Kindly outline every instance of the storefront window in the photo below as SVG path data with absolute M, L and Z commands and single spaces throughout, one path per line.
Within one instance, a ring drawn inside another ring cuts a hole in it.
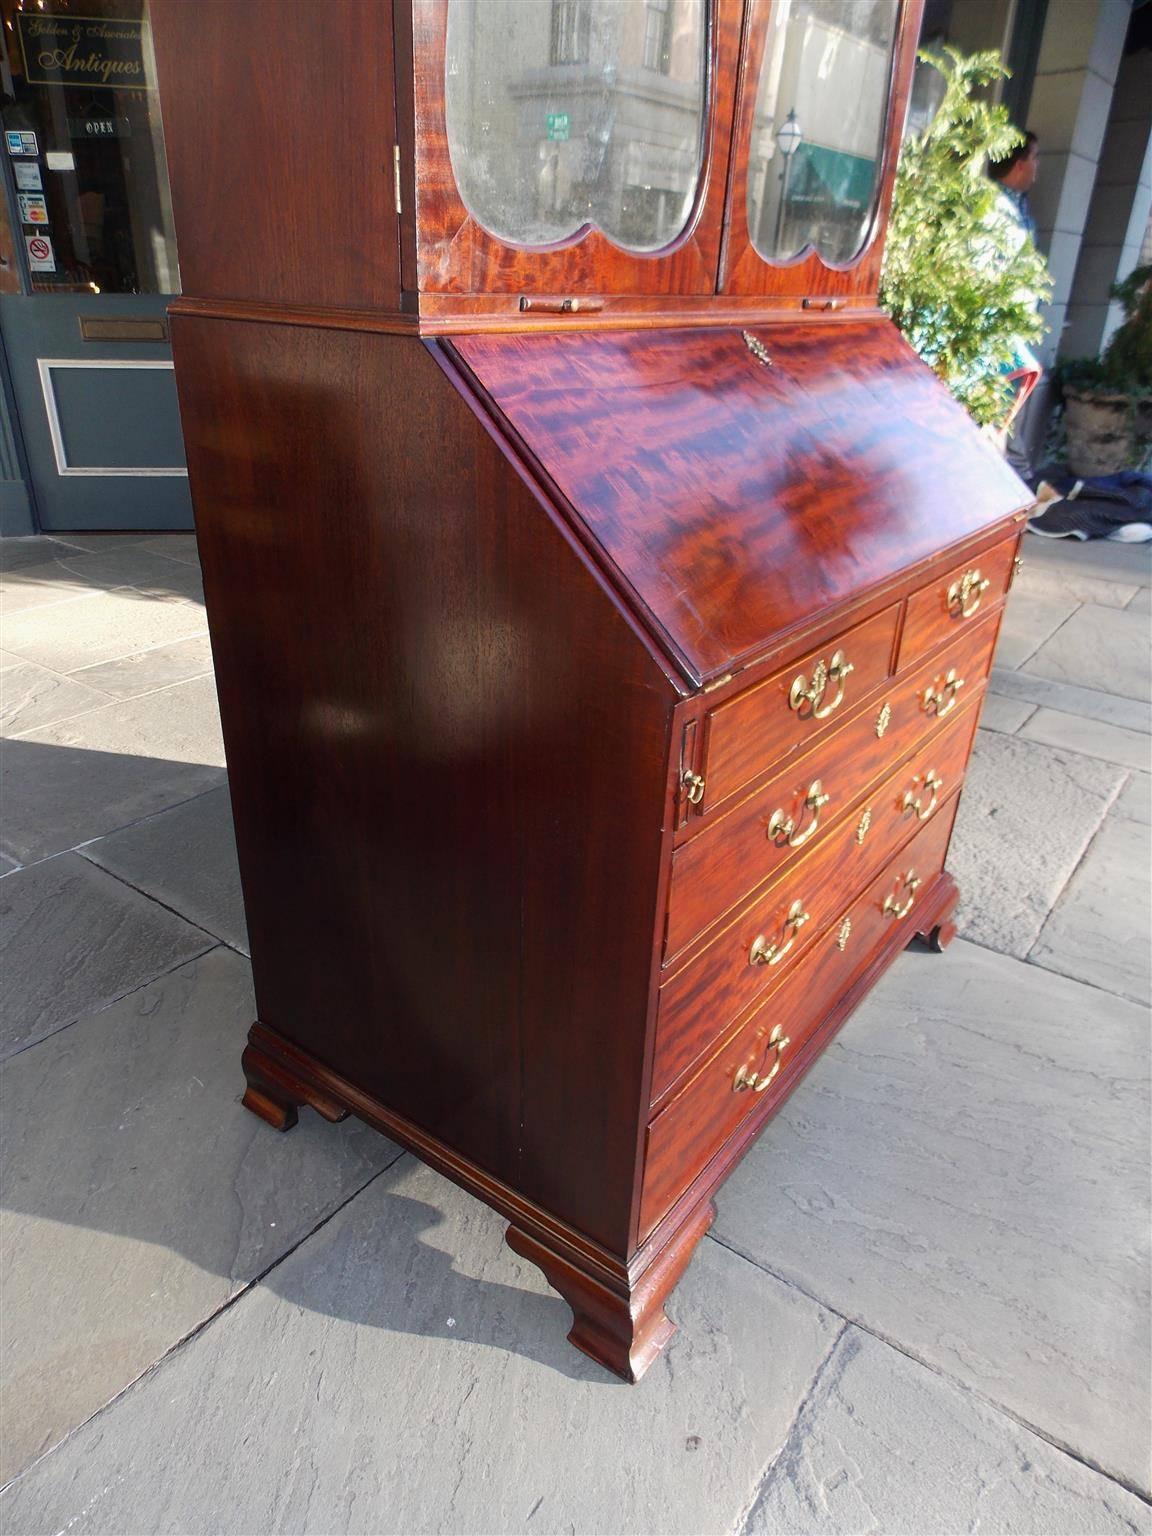
M 14 218 L 25 248 L 34 293 L 178 293 L 179 278 L 153 53 L 145 0 L 0 0 L 4 43 L 11 84 L 2 112 Z

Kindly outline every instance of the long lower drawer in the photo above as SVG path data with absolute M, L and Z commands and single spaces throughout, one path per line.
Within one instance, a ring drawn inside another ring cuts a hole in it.
M 958 801 L 954 792 L 928 825 L 886 865 L 867 888 L 823 934 L 789 978 L 705 1064 L 649 1126 L 640 1222 L 642 1240 L 737 1130 L 751 1115 L 766 1115 L 794 1086 L 798 1054 L 878 949 L 887 944 L 907 942 L 917 930 L 916 892 L 929 886 L 942 869 Z
M 664 983 L 660 993 L 651 1099 L 655 1102 L 760 994 L 767 994 L 798 966 L 807 948 L 922 821 L 928 821 L 962 778 L 978 716 L 978 693 L 950 725 L 922 746 L 803 857 L 749 905 L 703 950 Z

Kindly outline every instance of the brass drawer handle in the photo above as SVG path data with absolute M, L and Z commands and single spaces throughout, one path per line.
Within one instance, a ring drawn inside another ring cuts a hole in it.
M 790 1044 L 790 1038 L 781 1036 L 781 1024 L 776 1024 L 773 1029 L 768 1044 L 769 1048 L 776 1051 L 772 1067 L 768 1072 L 761 1074 L 749 1072 L 745 1066 L 741 1066 L 736 1073 L 733 1084 L 733 1092 L 739 1092 L 751 1089 L 758 1093 L 763 1092 L 781 1071 L 783 1050 Z
M 809 920 L 810 915 L 804 908 L 801 899 L 793 902 L 783 925 L 785 930 L 791 929 L 791 933 L 785 942 L 774 941 L 770 943 L 763 934 L 758 936 L 751 946 L 748 962 L 752 965 L 762 965 L 773 966 L 779 964 L 792 948 L 799 930 Z
M 885 899 L 882 910 L 884 916 L 902 919 L 911 911 L 915 900 L 915 893 L 923 881 L 910 869 L 901 882 L 901 888 L 908 892 L 907 900 L 900 904 L 897 893 L 890 893 Z
M 933 770 L 929 770 L 923 779 L 923 789 L 929 792 L 930 796 L 928 803 L 924 804 L 922 798 L 914 793 L 915 787 L 921 783 L 919 776 L 913 779 L 913 787 L 905 792 L 902 802 L 902 815 L 914 814 L 919 821 L 926 821 L 936 808 L 939 793 L 943 786 L 943 781 Z
M 797 822 L 793 817 L 786 817 L 782 809 L 775 810 L 768 823 L 767 836 L 779 846 L 787 845 L 792 848 L 800 848 L 818 831 L 819 818 L 822 807 L 828 803 L 831 797 L 822 790 L 822 781 L 816 778 L 810 785 L 803 806 L 812 812 L 812 818 L 807 827 L 797 835 Z
M 959 690 L 965 685 L 965 679 L 957 676 L 954 669 L 949 669 L 942 684 L 938 687 L 930 686 L 923 692 L 922 707 L 925 712 L 943 718 L 955 707 Z
M 705 779 L 699 774 L 689 770 L 682 775 L 681 784 L 684 797 L 688 804 L 695 806 L 702 800 L 705 788 Z
M 947 606 L 951 616 L 966 618 L 975 614 L 980 607 L 983 595 L 990 585 L 990 579 L 982 577 L 979 567 L 965 571 L 960 579 L 950 585 L 947 591 Z
M 820 658 L 813 671 L 810 683 L 804 674 L 797 675 L 792 684 L 789 695 L 789 707 L 795 711 L 802 711 L 807 704 L 811 718 L 822 719 L 830 715 L 843 701 L 845 690 L 845 679 L 854 669 L 854 664 L 847 661 L 843 651 L 837 650 L 827 664 Z M 823 702 L 829 683 L 835 683 L 837 687 L 836 696 L 827 703 Z

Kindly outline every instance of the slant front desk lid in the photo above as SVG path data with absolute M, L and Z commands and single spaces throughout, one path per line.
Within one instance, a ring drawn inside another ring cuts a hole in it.
M 702 684 L 755 658 L 772 640 L 1004 518 L 1028 503 L 1028 491 L 887 319 L 860 322 L 715 329 L 460 336 L 449 343 L 543 480 L 551 483 L 689 679 Z

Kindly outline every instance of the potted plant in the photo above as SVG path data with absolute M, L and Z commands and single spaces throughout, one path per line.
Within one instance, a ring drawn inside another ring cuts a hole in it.
M 1152 448 L 1152 263 L 1137 267 L 1125 281 L 1114 286 L 1111 293 L 1124 307 L 1125 318 L 1099 359 L 1073 359 L 1061 363 L 1059 372 L 1064 399 L 1068 467 L 1078 477 L 1105 475 L 1140 467 Z
M 967 56 L 948 46 L 939 53 L 923 52 L 919 58 L 943 75 L 943 96 L 927 128 L 905 140 L 898 169 L 881 286 L 881 301 L 915 350 L 937 373 L 978 424 L 994 434 L 1005 426 L 1016 397 L 1009 376 L 1045 330 L 1038 307 L 1052 292 L 1045 263 L 1030 237 L 1023 238 L 996 214 L 998 189 L 986 174 L 986 162 L 1003 158 L 1024 137 L 1013 125 L 1005 108 L 982 99 L 981 92 L 1008 72 L 995 51 Z

